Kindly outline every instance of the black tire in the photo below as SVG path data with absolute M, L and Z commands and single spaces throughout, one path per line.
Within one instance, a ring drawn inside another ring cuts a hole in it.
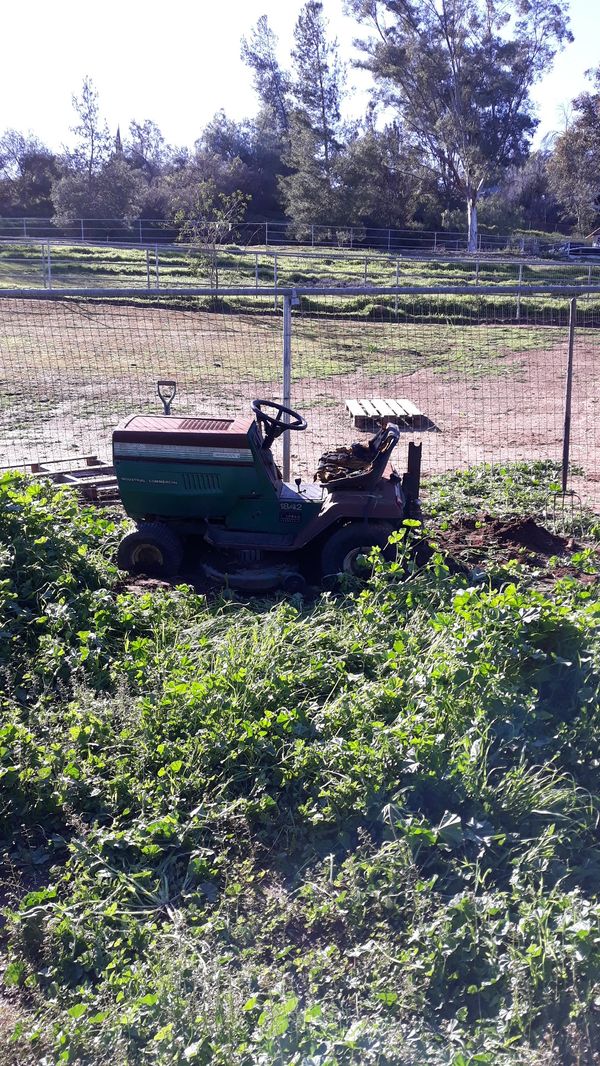
M 120 569 L 136 574 L 144 573 L 149 576 L 163 578 L 172 577 L 179 573 L 183 557 L 183 545 L 179 536 L 171 529 L 160 523 L 141 523 L 137 531 L 126 536 L 119 545 L 117 556 L 117 564 Z
M 382 522 L 360 522 L 356 521 L 340 528 L 329 537 L 323 547 L 321 555 L 321 575 L 325 578 L 344 573 L 359 577 L 369 576 L 356 565 L 359 556 L 369 553 L 370 548 L 377 546 L 382 549 L 384 556 L 393 554 L 393 547 L 389 552 L 385 552 L 388 539 L 393 530 L 392 525 Z

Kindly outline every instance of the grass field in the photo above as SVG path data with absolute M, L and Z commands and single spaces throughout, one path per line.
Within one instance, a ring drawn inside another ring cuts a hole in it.
M 443 259 L 396 258 L 382 253 L 344 251 L 328 252 L 282 248 L 274 252 L 222 248 L 217 251 L 218 285 L 222 288 L 244 285 L 274 286 L 276 280 L 280 286 L 347 285 L 396 286 L 437 286 L 478 284 L 497 286 L 517 285 L 520 275 L 523 285 L 600 285 L 600 264 L 545 261 L 534 263 L 498 259 L 480 262 Z M 192 258 L 184 248 L 129 249 L 108 247 L 51 244 L 51 279 L 53 287 L 136 287 L 161 288 L 211 284 L 211 275 L 203 259 Z M 28 244 L 1 244 L 0 249 L 0 287 L 28 286 L 43 287 L 48 283 L 47 247 Z
M 0 479 L 0 655 L 3 710 L 0 738 L 4 990 L 0 1002 L 0 1060 L 7 1066 L 58 1063 L 172 1066 L 282 1064 L 414 1066 L 593 1066 L 600 1043 L 599 779 L 600 607 L 596 519 L 586 514 L 576 542 L 553 540 L 542 552 L 510 541 L 510 514 L 540 516 L 557 467 L 541 463 L 441 477 L 428 482 L 429 536 L 440 550 L 425 569 L 414 571 L 399 541 L 399 564 L 376 564 L 370 585 L 288 602 L 208 599 L 186 586 L 162 588 L 124 583 L 112 564 L 121 518 L 80 508 L 72 496 L 9 474 Z M 447 550 L 468 569 L 448 568 Z

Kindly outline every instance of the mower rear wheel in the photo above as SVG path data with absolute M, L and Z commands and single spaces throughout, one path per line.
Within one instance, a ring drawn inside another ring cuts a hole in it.
M 342 573 L 364 578 L 370 575 L 370 566 L 362 561 L 370 552 L 374 546 L 381 547 L 384 556 L 393 554 L 393 547 L 389 552 L 385 551 L 389 536 L 393 531 L 392 525 L 384 522 L 360 522 L 356 521 L 340 528 L 329 537 L 322 550 L 321 559 L 321 570 L 323 578 L 329 577 Z
M 143 573 L 149 576 L 163 578 L 173 577 L 179 572 L 183 558 L 183 545 L 179 536 L 172 530 L 161 523 L 141 523 L 138 530 L 125 537 L 118 547 L 117 564 L 120 569 L 136 574 Z

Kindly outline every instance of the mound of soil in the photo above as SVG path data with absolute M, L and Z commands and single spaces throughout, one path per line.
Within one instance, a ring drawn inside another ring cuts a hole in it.
M 548 557 L 562 554 L 573 547 L 573 541 L 568 538 L 551 532 L 530 516 L 502 519 L 485 514 L 480 516 L 470 516 L 461 518 L 449 529 L 440 534 L 440 538 L 446 551 L 459 553 L 469 549 L 503 549 L 502 554 L 514 557 L 516 549 L 519 555 L 525 552 Z

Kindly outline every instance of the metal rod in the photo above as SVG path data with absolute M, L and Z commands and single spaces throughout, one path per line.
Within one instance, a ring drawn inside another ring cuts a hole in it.
M 562 490 L 563 494 L 567 492 L 569 466 L 572 392 L 574 345 L 576 323 L 577 303 L 577 297 L 570 299 L 568 354 L 566 376 L 565 399 L 562 462 Z
M 282 398 L 283 406 L 291 407 L 291 341 L 292 319 L 291 295 L 285 295 L 283 301 L 283 394 Z M 283 433 L 283 460 L 282 464 L 283 480 L 287 481 L 290 477 L 290 431 Z
M 397 293 L 401 295 L 489 295 L 497 298 L 499 291 L 504 295 L 515 295 L 519 293 L 518 286 L 494 287 L 489 285 L 467 286 L 404 286 L 397 288 L 393 286 L 358 286 L 343 287 L 333 286 L 306 286 L 261 287 L 259 296 L 267 298 L 290 295 L 295 291 L 297 295 L 346 297 L 350 296 L 371 295 L 393 296 Z M 139 296 L 145 289 L 140 286 L 124 288 L 96 288 L 76 287 L 49 291 L 42 288 L 0 288 L 0 298 L 25 298 L 34 299 L 76 297 L 82 298 L 94 296 L 110 298 Z M 550 293 L 565 297 L 582 296 L 582 286 L 549 285 L 527 287 L 527 295 L 544 295 Z M 214 296 L 214 289 L 207 287 L 162 287 L 161 296 Z M 219 292 L 220 296 L 246 296 L 256 299 L 256 292 L 253 285 L 221 288 Z M 583 294 L 600 294 L 600 285 L 583 288 Z
M 48 285 L 48 289 L 52 289 L 52 273 L 51 258 L 50 241 L 48 238 L 47 247 L 47 271 Z
M 516 319 L 520 321 L 521 303 L 521 290 L 523 274 L 523 266 L 521 263 L 519 266 L 519 285 L 516 306 Z
M 159 266 L 158 243 L 156 241 L 155 246 L 155 265 L 156 287 L 157 291 L 160 287 Z

